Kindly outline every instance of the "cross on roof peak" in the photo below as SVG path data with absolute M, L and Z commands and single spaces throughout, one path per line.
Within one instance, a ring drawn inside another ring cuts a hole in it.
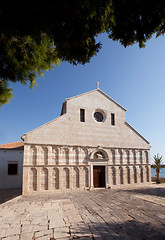
M 99 84 L 101 83 L 97 82 L 96 81 L 97 89 L 99 89 Z

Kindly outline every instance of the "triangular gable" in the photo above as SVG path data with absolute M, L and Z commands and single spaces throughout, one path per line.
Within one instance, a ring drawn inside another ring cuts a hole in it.
M 125 121 L 125 125 L 128 127 L 140 137 L 148 144 L 150 143 L 136 130 L 129 124 L 126 122 Z
M 114 103 L 123 110 L 126 111 L 127 111 L 127 110 L 114 100 L 111 98 L 105 93 L 101 90 L 99 89 L 94 89 L 96 90 L 91 90 L 93 91 L 86 92 L 82 94 L 71 97 L 66 99 L 66 101 L 72 100 L 72 99 L 80 97 L 91 93 L 94 92 L 98 91 L 99 92 L 103 95 L 108 99 Z
M 41 128 L 54 122 L 63 117 L 65 116 L 63 115 L 62 115 L 58 117 L 40 126 L 34 129 L 29 132 L 24 134 L 21 138 L 24 142 L 25 135 L 26 136 L 28 134 L 32 133 L 37 130 Z

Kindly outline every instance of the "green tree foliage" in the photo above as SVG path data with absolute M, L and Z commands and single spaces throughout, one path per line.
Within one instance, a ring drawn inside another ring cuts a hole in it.
M 160 170 L 163 166 L 162 167 L 163 161 L 163 156 L 161 155 L 160 157 L 159 154 L 153 156 L 154 163 L 152 167 L 155 169 L 156 169 L 157 178 L 156 181 L 158 183 L 160 183 L 160 177 L 159 176 Z
M 165 33 L 165 0 L 144 0 L 146 1 L 140 0 L 113 0 L 113 13 L 115 21 L 111 25 L 111 22 L 107 31 L 109 33 L 109 37 L 114 40 L 119 40 L 122 45 L 127 46 L 131 45 L 138 42 L 140 47 L 144 47 L 147 40 L 151 38 L 154 33 L 157 37 Z
M 0 77 L 1 81 L 0 90 L 0 94 L 5 96 L 0 97 L 0 104 L 7 102 L 12 95 L 12 90 L 8 88 L 8 81 L 19 82 L 33 86 L 37 77 L 43 74 L 43 72 L 57 65 L 62 61 L 67 61 L 72 64 L 84 64 L 90 61 L 91 57 L 97 54 L 101 47 L 101 43 L 96 41 L 96 36 L 106 31 L 110 39 L 117 40 L 125 47 L 138 42 L 140 47 L 143 47 L 146 41 L 155 33 L 157 37 L 165 32 L 165 2 L 162 0 L 86 0 L 63 0 L 59 1 L 51 0 L 40 0 L 24 2 L 9 0 L 4 1 L 2 0 L 0 4 Z
M 8 83 L 9 82 L 5 81 L 0 80 L 0 107 L 4 104 L 8 102 L 10 99 L 11 98 L 13 97 L 12 90 L 13 89 L 8 88 Z

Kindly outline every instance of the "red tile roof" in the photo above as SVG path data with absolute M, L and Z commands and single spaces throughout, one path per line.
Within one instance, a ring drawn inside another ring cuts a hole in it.
M 0 145 L 0 149 L 17 149 L 15 150 L 19 149 L 17 150 L 21 149 L 20 150 L 22 149 L 23 150 L 24 143 L 20 141 L 16 141 L 18 142 L 15 142 L 3 144 Z

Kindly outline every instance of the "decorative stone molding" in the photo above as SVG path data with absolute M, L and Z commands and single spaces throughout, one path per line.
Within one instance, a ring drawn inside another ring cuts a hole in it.
M 93 189 L 93 166 L 105 166 L 105 187 L 108 188 L 112 186 L 119 185 L 142 183 L 146 183 L 151 181 L 151 174 L 149 160 L 149 150 L 135 149 L 109 148 L 104 149 L 100 147 L 95 148 L 83 147 L 58 146 L 46 145 L 26 145 L 26 149 L 24 167 L 24 181 L 28 182 L 28 187 L 24 186 L 23 192 L 26 193 L 34 191 L 43 191 L 52 190 L 56 191 L 59 189 Z

